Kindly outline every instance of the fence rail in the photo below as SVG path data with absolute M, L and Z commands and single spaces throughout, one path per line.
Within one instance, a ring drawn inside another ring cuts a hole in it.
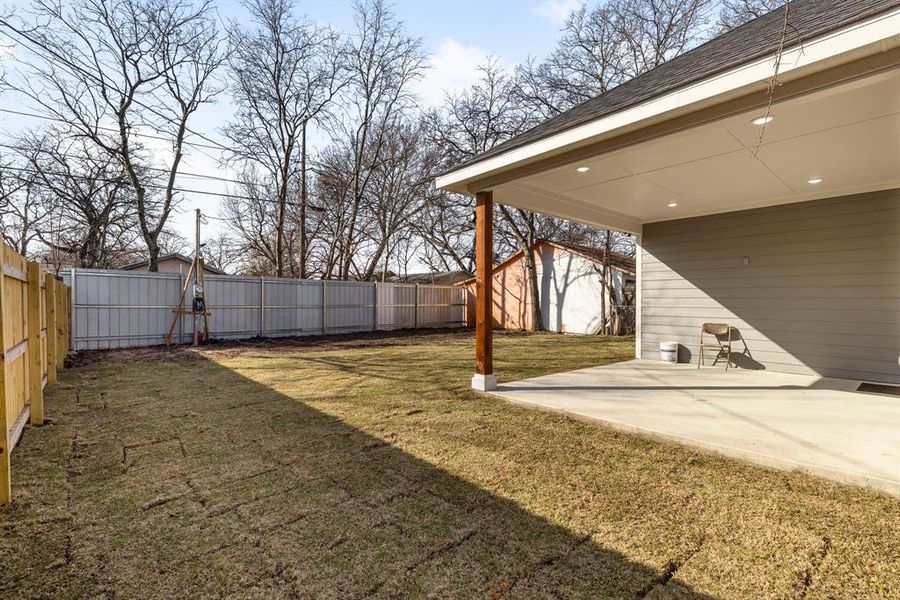
M 204 281 L 211 336 L 220 339 L 238 339 L 258 336 L 275 337 L 357 332 L 406 328 L 451 327 L 465 325 L 465 290 L 449 286 L 207 275 Z M 163 344 L 177 305 L 184 280 L 184 274 L 84 269 L 69 269 L 62 274 L 72 290 L 72 343 L 75 350 L 135 347 Z M 186 315 L 179 318 L 172 338 L 178 342 L 189 342 L 193 336 L 193 317 Z
M 52 275 L 42 272 L 38 263 L 28 261 L 4 244 L 0 244 L 0 347 L 2 351 L 2 384 L 0 388 L 0 430 L 4 434 L 0 438 L 0 505 L 9 503 L 11 495 L 11 454 L 22 434 L 27 422 L 37 425 L 42 424 L 44 419 L 43 390 L 48 384 L 54 384 L 70 344 L 69 306 L 70 302 L 70 289 Z

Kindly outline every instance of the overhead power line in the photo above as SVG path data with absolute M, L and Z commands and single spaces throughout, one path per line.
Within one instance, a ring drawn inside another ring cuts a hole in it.
M 231 183 L 242 185 L 250 185 L 260 187 L 265 187 L 265 184 L 252 182 L 248 182 L 211 175 L 182 171 L 178 171 L 176 176 L 183 177 L 206 179 Z M 33 150 L 32 148 L 0 143 L 0 147 L 19 151 L 26 152 Z M 147 169 L 164 173 L 169 173 L 169 170 L 158 167 L 144 167 Z M 63 158 L 68 158 L 64 153 Z
M 0 108 L 0 112 L 33 118 L 63 123 L 69 123 L 66 120 L 53 116 L 14 110 L 4 108 Z M 188 141 L 184 141 L 183 145 L 199 148 L 203 148 L 222 151 L 229 151 L 226 147 L 217 143 L 214 145 Z M 138 137 L 174 143 L 172 139 L 167 137 L 143 133 L 132 131 L 131 134 Z M 96 129 L 118 133 L 117 129 L 108 127 L 98 126 Z M 191 130 L 191 133 L 206 140 L 210 139 Z
M 90 177 L 83 175 L 64 173 L 40 171 L 34 169 L 11 166 L 5 166 L 1 168 L 17 171 L 37 174 L 42 173 L 49 175 L 87 180 L 101 181 L 107 183 L 117 183 L 132 187 L 134 186 L 130 181 L 101 177 Z M 258 202 L 276 203 L 278 201 L 274 199 L 262 198 L 226 193 L 213 192 L 179 187 L 172 187 L 173 191 L 211 196 L 235 198 Z M 144 187 L 151 189 L 166 190 L 166 186 L 155 184 L 144 184 Z M 324 211 L 324 208 L 307 203 L 307 209 L 319 212 Z M 302 206 L 301 202 L 285 201 L 285 205 L 292 206 Z

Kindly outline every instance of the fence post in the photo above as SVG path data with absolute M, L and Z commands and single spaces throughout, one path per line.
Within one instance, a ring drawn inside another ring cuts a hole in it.
M 63 310 L 64 317 L 63 340 L 65 352 L 63 359 L 67 356 L 68 352 L 71 348 L 71 310 L 72 296 L 70 287 L 63 284 L 64 295 Z
M 59 280 L 54 277 L 54 285 L 56 289 L 55 296 L 57 305 L 56 310 L 57 319 L 56 326 L 56 332 L 57 340 L 56 345 L 57 357 L 56 361 L 58 370 L 62 370 L 65 366 L 65 358 L 67 354 L 67 348 L 65 343 L 66 299 L 67 301 L 65 286 Z
M 31 261 L 27 266 L 27 306 L 28 372 L 30 407 L 30 421 L 32 425 L 42 425 L 44 417 L 41 345 L 41 280 L 42 274 L 39 263 Z
M 373 332 L 378 330 L 378 293 L 377 282 L 373 282 Z
M 5 255 L 6 251 L 5 244 L 0 243 L 0 348 L 3 352 L 3 356 L 0 360 L 0 435 L 0 475 L 0 505 L 4 505 L 10 502 L 11 496 L 11 482 L 9 432 L 10 421 L 12 416 L 7 414 L 6 379 L 6 341 L 4 333 L 5 328 L 6 314 L 9 308 L 5 300 L 4 282 L 5 276 Z
M 327 328 L 327 297 L 326 299 L 327 280 L 322 279 L 322 334 L 325 335 Z
M 260 333 L 260 337 L 265 337 L 265 284 L 264 275 L 259 277 L 260 288 L 260 292 L 259 311 L 260 315 L 259 322 Z
M 414 316 L 414 328 L 418 328 L 418 318 L 419 296 L 419 284 L 417 283 L 413 285 L 415 285 Z
M 56 335 L 57 321 L 56 280 L 51 274 L 45 273 L 45 293 L 46 313 L 47 317 L 46 324 L 46 337 L 48 372 L 48 385 L 56 384 L 57 378 L 57 344 L 58 336 Z
M 69 310 L 69 347 L 73 350 L 75 350 L 76 329 L 76 275 L 77 271 L 75 267 L 71 268 L 70 286 L 68 293 L 70 297 Z
M 180 266 L 179 275 L 179 284 L 176 293 L 178 299 L 175 303 L 175 308 L 173 314 L 183 307 L 179 306 L 180 300 L 180 293 L 184 288 L 184 274 Z M 178 324 L 178 344 L 184 343 L 184 315 L 179 313 L 176 316 Z

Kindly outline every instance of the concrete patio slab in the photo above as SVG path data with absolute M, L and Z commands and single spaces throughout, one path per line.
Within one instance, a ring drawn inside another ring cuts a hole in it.
M 799 470 L 841 482 L 861 485 L 900 496 L 900 397 L 854 392 L 859 382 L 761 371 L 731 370 L 727 373 L 720 367 L 708 367 L 698 371 L 695 366 L 642 360 L 621 363 L 539 377 L 501 385 L 491 393 L 506 400 L 596 421 L 621 430 L 652 435 L 728 456 L 780 469 Z

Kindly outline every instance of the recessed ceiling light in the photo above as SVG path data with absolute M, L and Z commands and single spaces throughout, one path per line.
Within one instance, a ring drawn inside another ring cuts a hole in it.
M 576 171 L 580 173 L 584 173 L 590 170 L 590 168 L 586 166 L 581 166 L 576 169 Z
M 808 179 L 807 183 L 813 185 L 815 185 L 820 183 L 824 180 L 823 179 L 819 177 L 814 178 Z
M 676 202 L 669 202 L 667 205 L 668 207 L 673 208 L 678 206 L 678 203 Z
M 770 115 L 763 115 L 765 116 L 760 116 L 753 119 L 751 123 L 756 126 L 763 126 L 771 122 L 775 118 Z

